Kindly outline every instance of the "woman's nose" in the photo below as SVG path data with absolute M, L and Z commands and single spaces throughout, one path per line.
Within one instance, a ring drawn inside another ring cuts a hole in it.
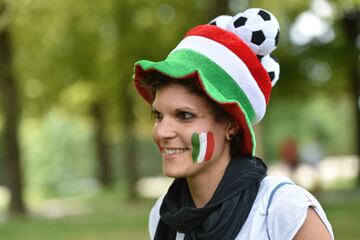
M 159 140 L 166 139 L 170 139 L 175 137 L 176 135 L 175 127 L 171 120 L 172 119 L 166 118 L 164 117 L 161 121 L 157 122 L 154 124 L 153 133 L 155 139 Z

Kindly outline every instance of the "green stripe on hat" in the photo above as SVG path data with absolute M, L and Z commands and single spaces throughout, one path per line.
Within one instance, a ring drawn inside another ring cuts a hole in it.
M 137 62 L 136 65 L 141 65 L 141 67 L 144 71 L 151 70 L 154 66 L 156 64 L 156 69 L 161 72 L 173 78 L 183 78 L 197 71 L 202 77 L 200 78 L 206 89 L 208 94 L 216 100 L 223 103 L 228 102 L 237 102 L 245 112 L 249 120 L 254 118 L 255 114 L 251 105 L 248 99 L 242 90 L 232 78 L 221 68 L 207 57 L 192 50 L 186 49 L 181 49 L 171 53 L 165 61 L 155 63 L 151 61 L 143 60 Z M 225 81 L 227 85 L 227 88 L 222 87 Z M 194 66 L 198 66 L 195 69 Z

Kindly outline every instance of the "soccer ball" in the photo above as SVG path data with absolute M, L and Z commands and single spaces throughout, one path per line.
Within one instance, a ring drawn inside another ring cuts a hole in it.
M 227 25 L 233 18 L 234 17 L 226 15 L 223 15 L 219 16 L 209 22 L 210 25 L 214 25 L 219 27 L 223 29 L 225 29 Z
M 279 79 L 280 71 L 280 67 L 278 61 L 274 56 L 270 55 L 262 56 L 260 60 L 263 66 L 266 70 L 268 73 L 271 80 L 271 83 L 273 87 Z
M 263 9 L 257 8 L 250 8 L 245 11 L 234 16 L 232 20 L 226 27 L 227 30 L 232 32 L 239 36 L 253 51 L 257 55 L 264 56 L 270 54 L 276 48 L 279 38 L 280 31 L 279 24 L 276 18 L 269 12 Z

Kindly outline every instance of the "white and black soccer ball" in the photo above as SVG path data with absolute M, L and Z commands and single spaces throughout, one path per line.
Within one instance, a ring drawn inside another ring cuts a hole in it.
M 273 56 L 269 54 L 270 55 L 262 56 L 260 60 L 264 68 L 265 68 L 269 75 L 271 82 L 272 86 L 274 86 L 279 79 L 280 73 L 280 66 L 277 59 Z
M 256 55 L 264 56 L 270 54 L 277 46 L 279 38 L 280 31 L 279 24 L 276 18 L 271 13 L 266 10 L 258 8 L 250 8 L 245 11 L 234 16 L 232 20 L 226 27 L 227 30 L 233 32 L 246 42 Z
M 231 16 L 226 15 L 222 15 L 220 16 L 219 16 L 209 22 L 210 25 L 214 25 L 219 27 L 223 29 L 225 29 L 229 22 L 232 21 L 233 17 Z

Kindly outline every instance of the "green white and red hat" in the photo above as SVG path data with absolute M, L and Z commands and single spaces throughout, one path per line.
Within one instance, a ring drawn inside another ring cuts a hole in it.
M 276 47 L 279 29 L 276 19 L 272 14 L 262 9 L 250 9 L 238 14 L 233 17 L 225 16 L 218 17 L 208 24 L 197 26 L 188 31 L 184 38 L 164 61 L 157 62 L 142 60 L 135 63 L 134 83 L 138 92 L 147 102 L 152 103 L 154 99 L 153 92 L 141 83 L 143 79 L 154 72 L 158 72 L 166 76 L 176 79 L 196 78 L 206 95 L 220 105 L 230 114 L 240 126 L 243 136 L 243 141 L 239 147 L 245 155 L 255 156 L 256 142 L 252 124 L 256 124 L 264 117 L 267 105 L 269 101 L 272 88 L 279 76 L 279 68 L 277 62 L 264 65 L 261 60 L 269 58 L 270 54 Z M 274 28 L 274 21 L 277 32 L 270 36 L 272 32 L 268 28 Z M 263 19 L 269 19 L 266 14 L 270 14 L 272 23 L 270 24 Z M 277 70 L 267 69 L 269 65 Z M 222 20 L 226 19 L 226 24 L 218 19 Z M 222 23 L 216 25 L 216 20 Z

